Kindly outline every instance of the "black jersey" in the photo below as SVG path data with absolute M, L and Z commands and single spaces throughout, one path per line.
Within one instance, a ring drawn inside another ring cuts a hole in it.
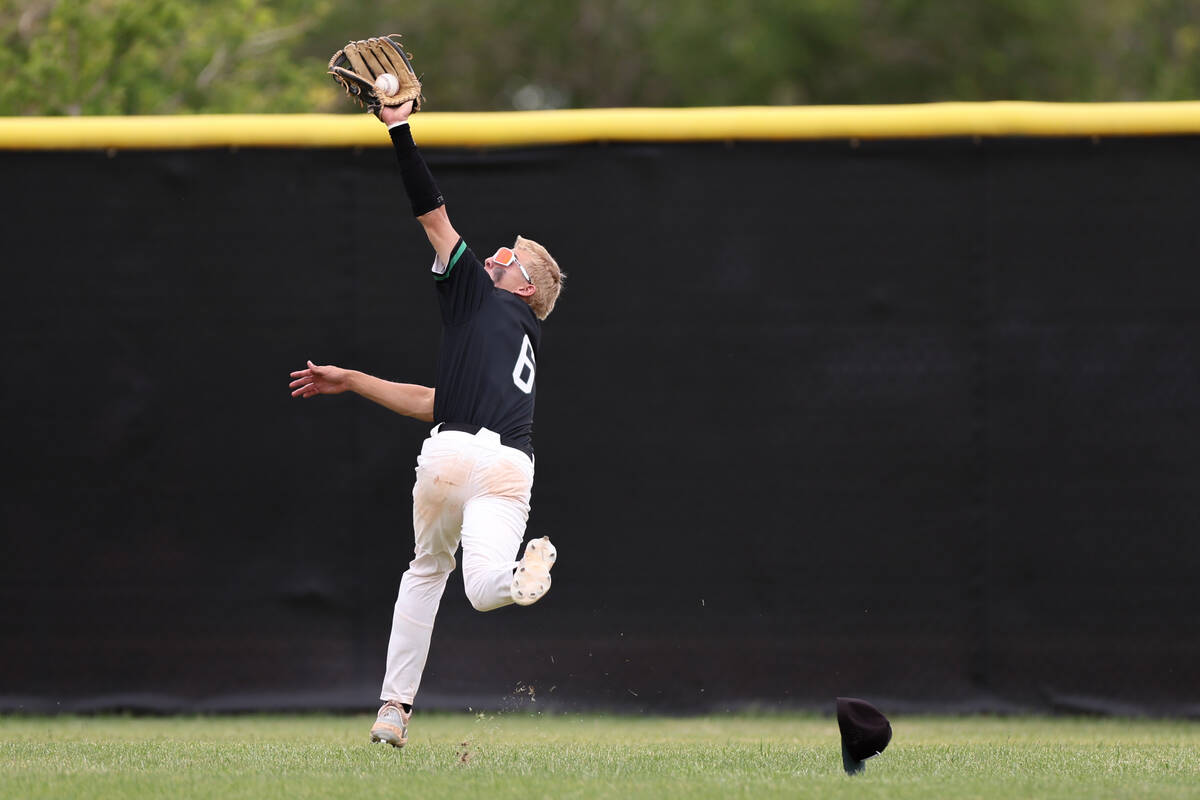
M 482 426 L 500 435 L 502 441 L 531 455 L 536 363 L 542 325 L 531 308 L 521 297 L 496 287 L 482 264 L 461 237 L 454 247 L 448 265 L 435 260 L 434 270 L 443 323 L 443 338 L 437 366 L 434 417 L 436 422 Z

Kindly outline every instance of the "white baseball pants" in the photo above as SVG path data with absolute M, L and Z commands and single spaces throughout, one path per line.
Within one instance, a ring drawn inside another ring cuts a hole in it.
M 462 540 L 464 592 L 476 610 L 490 611 L 512 603 L 510 588 L 529 513 L 534 467 L 526 453 L 501 444 L 498 434 L 483 428 L 476 434 L 455 431 L 441 432 L 436 427 L 424 444 L 418 458 L 413 496 L 413 522 L 416 553 L 401 581 L 394 613 L 381 699 L 411 704 L 416 696 L 427 659 L 434 622 L 447 579 L 456 566 L 455 553 Z

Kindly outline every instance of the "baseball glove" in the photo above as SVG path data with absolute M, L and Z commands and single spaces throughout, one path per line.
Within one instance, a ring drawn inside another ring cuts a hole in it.
M 414 112 L 419 109 L 424 99 L 421 93 L 421 85 L 410 64 L 410 55 L 405 53 L 399 43 L 399 34 L 349 42 L 344 48 L 337 51 L 330 60 L 328 71 L 346 90 L 349 95 L 377 116 L 381 106 L 399 106 L 411 100 Z M 394 76 L 395 82 L 381 78 L 384 74 Z

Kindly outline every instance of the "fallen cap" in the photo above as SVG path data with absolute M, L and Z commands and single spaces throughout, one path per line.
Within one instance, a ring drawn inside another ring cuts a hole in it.
M 846 773 L 852 775 L 863 771 L 865 760 L 880 754 L 886 747 L 892 738 L 892 730 L 888 719 L 872 705 L 861 699 L 838 697 L 836 701 L 838 723 L 841 734 L 843 763 Z

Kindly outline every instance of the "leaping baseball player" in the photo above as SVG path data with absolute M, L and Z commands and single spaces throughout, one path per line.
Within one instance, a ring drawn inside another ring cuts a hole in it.
M 442 344 L 437 363 L 435 387 L 391 382 L 361 372 L 308 362 L 307 368 L 291 373 L 292 396 L 303 398 L 354 392 L 393 411 L 434 425 L 418 456 L 413 497 L 414 557 L 402 578 L 395 605 L 378 717 L 370 731 L 371 740 L 402 748 L 429 650 L 435 617 L 461 541 L 465 592 L 474 608 L 485 612 L 515 603 L 525 607 L 548 593 L 557 552 L 547 536 L 528 542 L 522 559 L 517 559 L 527 523 L 534 470 L 532 427 L 541 321 L 551 313 L 563 285 L 564 275 L 544 246 L 520 236 L 481 262 L 451 225 L 443 199 L 409 129 L 408 118 L 421 105 L 420 86 L 394 36 L 349 43 L 330 63 L 330 72 L 387 125 L 411 207 L 436 253 L 432 271 L 442 319 Z

